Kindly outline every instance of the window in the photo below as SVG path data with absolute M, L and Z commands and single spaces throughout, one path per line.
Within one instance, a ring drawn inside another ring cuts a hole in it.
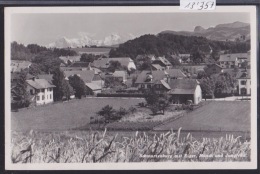
M 33 89 L 30 89 L 30 94 L 33 95 L 34 94 Z
M 41 89 L 41 92 L 44 92 L 44 89 Z
M 145 85 L 143 84 L 141 84 L 141 88 L 145 88 Z
M 38 89 L 36 89 L 36 93 L 39 93 L 41 91 Z
M 246 81 L 244 80 L 242 80 L 241 83 L 241 85 L 246 85 Z
M 52 99 L 51 93 L 50 95 L 50 99 Z
M 38 102 L 40 100 L 40 96 L 37 96 L 36 99 Z
M 46 99 L 45 98 L 44 94 L 43 96 L 42 94 L 42 100 Z
M 49 91 L 52 91 L 52 88 L 49 88 Z
M 149 84 L 148 83 L 147 88 L 151 88 L 151 85 Z

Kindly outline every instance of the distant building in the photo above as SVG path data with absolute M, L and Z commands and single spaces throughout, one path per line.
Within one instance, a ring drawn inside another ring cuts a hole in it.
M 122 66 L 126 67 L 130 72 L 131 69 L 135 69 L 136 71 L 136 66 L 134 62 L 131 58 L 127 57 L 121 57 L 119 58 L 101 58 L 97 60 L 94 60 L 92 64 L 93 67 L 103 69 L 107 69 L 109 67 L 110 63 L 110 61 L 118 61 L 121 65 Z
M 236 76 L 238 84 L 237 88 L 239 96 L 240 95 L 251 95 L 251 76 L 250 69 L 244 69 L 246 70 L 242 70 L 237 73 L 237 78 Z
M 13 60 L 11 60 L 11 73 L 14 73 L 21 72 L 21 70 L 23 70 L 27 69 L 31 66 L 31 62 L 27 61 Z
M 68 65 L 74 63 L 75 62 L 79 62 L 81 57 L 82 56 L 60 56 L 59 58 L 66 64 Z
M 142 71 L 137 77 L 135 84 L 136 87 L 141 90 L 145 90 L 153 88 L 154 84 L 157 84 L 157 89 L 163 90 L 167 90 L 168 86 L 165 86 L 165 84 L 160 82 L 162 81 L 160 80 L 164 80 L 166 83 L 169 78 L 169 77 L 165 71 Z
M 216 64 L 211 64 L 207 65 L 204 69 L 205 73 L 209 75 L 214 74 L 222 73 L 223 71 L 223 69 L 220 65 Z
M 181 59 L 181 63 L 190 63 L 190 59 L 191 55 L 189 54 L 180 54 L 178 55 Z
M 102 87 L 104 86 L 104 81 L 101 79 L 100 74 L 96 74 L 94 70 L 86 70 L 82 71 L 64 71 L 65 76 L 66 78 L 64 79 L 68 80 L 70 76 L 72 76 L 76 75 L 80 77 L 83 81 L 88 89 L 91 90 L 90 94 L 95 94 L 99 92 L 101 92 Z
M 172 102 L 178 104 L 185 103 L 189 100 L 193 101 L 194 104 L 198 104 L 201 102 L 202 98 L 202 91 L 198 81 L 195 79 L 171 79 L 168 83 L 171 89 L 168 92 L 169 95 L 171 95 Z
M 165 71 L 171 79 L 182 79 L 188 77 L 179 69 L 169 69 L 165 70 Z
M 223 68 L 231 68 L 240 67 L 242 62 L 244 62 L 246 60 L 250 62 L 250 53 L 237 53 L 235 54 L 226 54 L 220 55 L 219 61 L 219 65 Z
M 88 62 L 72 62 L 74 63 L 69 64 L 71 65 L 65 66 L 60 67 L 61 70 L 64 71 L 73 71 L 86 70 L 91 68 L 90 65 L 90 63 Z
M 37 104 L 35 105 L 40 105 L 50 103 L 54 102 L 53 101 L 53 88 L 56 87 L 47 81 L 48 80 L 43 79 L 39 79 L 33 78 L 32 80 L 28 80 L 26 81 L 28 85 L 27 84 L 27 89 L 29 92 L 31 96 L 31 101 L 35 102 Z
M 158 57 L 151 63 L 154 64 L 159 64 L 160 66 L 165 68 L 166 69 L 170 69 L 171 66 L 172 68 L 172 64 L 164 57 Z

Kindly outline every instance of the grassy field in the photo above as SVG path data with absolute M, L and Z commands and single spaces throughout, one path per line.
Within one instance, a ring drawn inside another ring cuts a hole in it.
M 134 98 L 129 99 L 111 98 L 86 98 L 79 100 L 74 100 L 64 103 L 59 103 L 27 109 L 24 109 L 18 112 L 11 112 L 11 129 L 18 131 L 25 131 L 33 129 L 36 130 L 48 130 L 46 131 L 55 130 L 65 130 L 86 125 L 90 121 L 90 117 L 96 115 L 96 112 L 106 105 L 111 105 L 114 109 L 118 109 L 121 107 L 128 109 L 131 106 L 135 106 L 140 102 L 145 100 L 141 99 L 132 99 Z
M 193 111 L 173 122 L 167 123 L 163 125 L 156 127 L 155 130 L 166 130 L 173 129 L 175 130 L 182 126 L 182 130 L 191 131 L 220 131 L 250 131 L 250 101 L 213 101 Z

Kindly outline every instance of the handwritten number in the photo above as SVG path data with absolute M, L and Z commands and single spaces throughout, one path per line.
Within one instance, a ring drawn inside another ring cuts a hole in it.
M 214 2 L 210 1 L 205 1 L 207 2 L 203 1 L 201 2 L 190 2 L 183 8 L 188 8 L 193 9 L 195 8 L 199 10 L 208 9 L 213 7 L 214 6 Z
M 204 2 L 200 2 L 202 3 L 199 9 L 197 10 L 202 10 L 203 8 Z
M 191 8 L 189 9 L 193 9 L 193 7 L 195 4 L 195 2 L 193 2 Z
M 187 6 L 184 7 L 187 8 L 188 8 L 190 4 L 189 2 Z

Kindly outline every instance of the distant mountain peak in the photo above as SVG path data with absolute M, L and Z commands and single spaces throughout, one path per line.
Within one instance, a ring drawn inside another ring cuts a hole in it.
M 236 21 L 235 22 L 222 24 L 219 24 L 214 27 L 211 26 L 210 28 L 206 29 L 200 26 L 197 26 L 195 27 L 193 32 L 183 31 L 163 31 L 160 33 L 158 34 L 162 34 L 166 33 L 178 35 L 191 36 L 199 36 L 204 37 L 211 40 L 226 41 L 226 40 L 233 41 L 237 41 L 237 40 L 241 41 L 245 41 L 249 39 L 250 39 L 250 25 L 251 24 L 242 22 Z
M 123 37 L 116 33 L 113 33 L 107 36 L 103 39 L 97 40 L 99 39 L 92 39 L 92 38 L 85 35 L 84 35 L 79 38 L 72 38 L 70 39 L 64 36 L 58 39 L 54 42 L 49 44 L 47 47 L 65 48 L 72 47 L 70 48 L 75 48 L 85 46 L 90 46 L 94 45 L 99 46 L 106 46 L 117 45 L 122 43 L 128 40 L 133 38 L 133 35 L 129 35 L 123 36 Z
M 206 30 L 204 28 L 200 26 L 196 26 L 194 29 L 194 32 L 202 32 Z

